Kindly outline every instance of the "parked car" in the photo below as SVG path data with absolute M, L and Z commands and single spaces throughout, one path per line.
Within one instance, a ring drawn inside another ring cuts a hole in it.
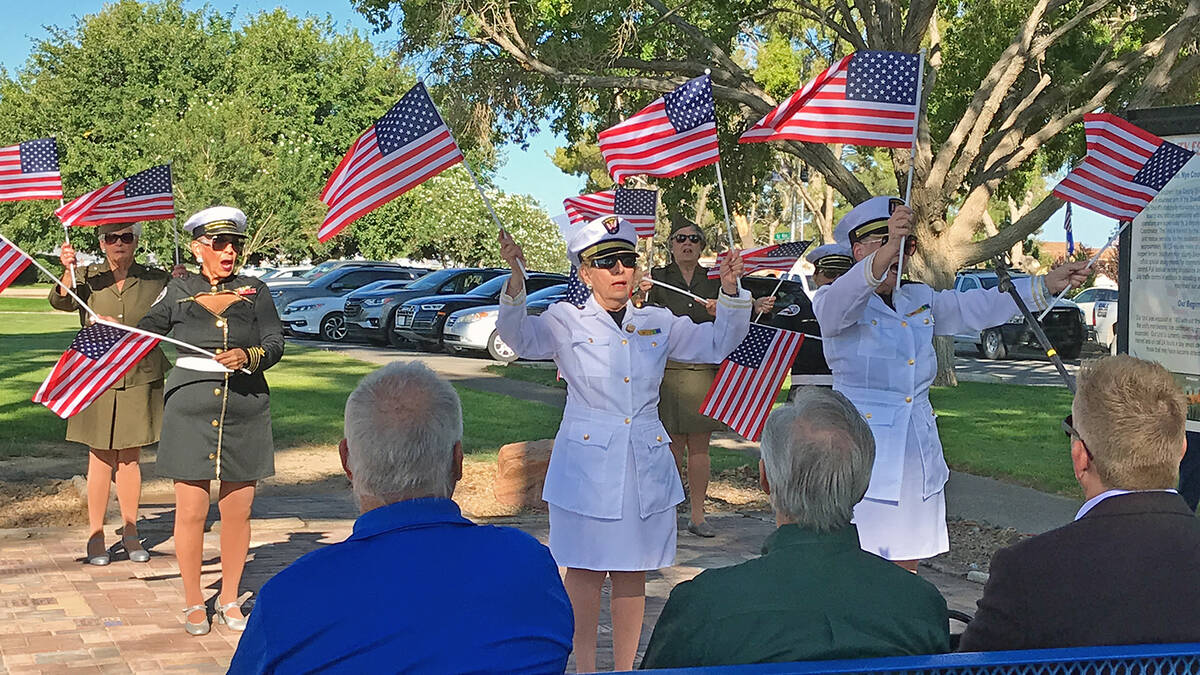
M 272 287 L 268 284 L 273 301 L 280 312 L 289 304 L 297 300 L 315 297 L 340 296 L 360 288 L 371 282 L 382 280 L 403 280 L 410 281 L 419 277 L 424 272 L 388 263 L 375 263 L 373 264 L 355 264 L 339 266 L 317 276 L 304 285 L 294 286 Z
M 1029 349 L 1041 353 L 1042 349 L 1034 333 L 1027 325 L 1022 315 L 1018 312 L 1005 324 L 988 328 L 979 333 L 954 335 L 955 342 L 964 342 L 975 345 L 981 355 L 990 359 L 1002 359 L 1016 350 Z M 1053 346 L 1064 359 L 1074 359 L 1079 357 L 1087 334 L 1083 313 L 1074 302 L 1061 299 L 1039 323 Z M 998 276 L 992 271 L 971 271 L 958 273 L 954 289 L 963 292 L 980 288 L 989 289 L 998 286 Z M 1012 273 L 1012 279 L 1024 278 L 1029 275 Z M 1030 310 L 1036 312 L 1036 307 Z
M 464 293 L 506 271 L 496 268 L 451 268 L 429 272 L 402 289 L 361 294 L 347 300 L 346 319 L 350 339 L 364 340 L 377 344 L 389 343 L 397 347 L 402 346 L 403 340 L 394 332 L 395 314 L 398 307 L 405 301 L 418 297 Z
M 301 266 L 285 266 L 274 268 L 264 268 L 264 273 L 258 277 L 264 281 L 268 281 L 297 280 L 302 278 L 305 273 L 312 269 L 312 266 L 306 265 Z
M 403 339 L 416 343 L 419 348 L 434 352 L 443 346 L 442 331 L 444 323 L 449 314 L 462 309 L 495 304 L 510 275 L 506 273 L 493 278 L 464 294 L 442 295 L 415 298 L 407 301 L 396 311 L 394 333 Z M 564 275 L 555 273 L 530 272 L 526 279 L 526 290 L 531 293 L 547 287 L 566 283 L 567 279 Z
M 1115 298 L 1110 301 L 1106 300 L 1098 301 L 1095 306 L 1094 311 L 1095 315 L 1094 338 L 1098 344 L 1108 349 L 1114 356 L 1117 352 L 1116 328 L 1118 315 L 1118 302 Z
M 346 332 L 342 311 L 347 295 L 330 296 L 301 299 L 288 304 L 280 314 L 280 318 L 285 335 L 297 337 L 314 339 L 318 338 L 334 342 L 344 340 Z
M 499 336 L 495 328 L 498 315 L 498 305 L 488 305 L 477 307 L 472 307 L 453 312 L 447 316 L 443 331 L 443 343 L 451 353 L 460 353 L 466 351 L 485 351 L 495 360 L 507 363 L 516 360 L 518 356 Z M 540 314 L 552 304 L 563 299 L 566 294 L 566 284 L 558 284 L 527 294 L 527 313 L 534 315 Z
M 1097 304 L 1103 301 L 1116 301 L 1118 297 L 1118 289 L 1099 287 L 1092 287 L 1083 290 L 1072 299 L 1084 313 L 1084 321 L 1088 328 L 1088 339 L 1097 340 L 1096 330 L 1097 318 L 1096 308 Z

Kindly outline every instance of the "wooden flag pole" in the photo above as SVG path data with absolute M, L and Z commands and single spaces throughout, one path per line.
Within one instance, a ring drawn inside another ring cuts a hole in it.
M 104 319 L 96 318 L 95 323 L 104 325 L 147 337 L 170 343 L 195 352 L 211 358 L 216 359 L 216 354 L 210 351 L 203 349 L 182 341 L 159 334 L 123 324 L 112 322 Z M 248 375 L 252 373 L 247 368 L 240 368 L 238 371 Z
M 1118 230 L 1103 247 L 1094 254 L 1088 261 L 1086 267 L 1089 268 L 1097 262 L 1102 254 L 1118 239 L 1121 234 L 1132 222 L 1127 220 L 1122 222 Z M 1069 283 L 1053 300 L 1040 315 L 1038 315 L 1037 320 L 1041 321 L 1065 295 L 1071 288 Z
M 649 279 L 652 284 L 671 290 L 702 302 L 708 302 L 712 298 L 704 298 L 690 292 L 669 284 L 650 278 Z
M 716 173 L 721 200 L 725 223 L 726 224 L 730 250 L 734 250 L 736 247 L 731 221 L 727 204 L 725 190 L 723 182 L 720 159 L 718 158 L 716 165 Z M 711 76 L 711 69 L 706 68 L 703 74 Z
M 69 233 L 67 224 L 63 221 L 62 224 L 64 231 L 64 244 L 70 245 Z M 74 270 L 74 265 L 69 267 L 69 271 L 72 287 L 77 286 L 77 281 Z M 60 208 L 65 204 L 65 200 L 60 196 Z
M 462 164 L 471 178 L 484 203 L 499 231 L 504 232 L 505 230 L 496 213 L 489 199 L 486 195 L 464 156 Z M 517 263 L 523 278 L 528 278 L 528 273 L 522 260 L 518 258 Z
M 910 165 L 908 171 L 904 203 L 911 207 L 911 194 L 914 176 L 917 153 L 921 109 L 921 102 L 923 91 L 923 79 L 926 51 L 923 47 L 919 53 L 918 73 L 916 97 L 916 123 L 913 130 L 913 136 L 910 151 Z M 897 268 L 897 290 L 899 289 L 901 276 L 903 272 L 904 253 L 907 237 L 903 237 L 901 242 Z

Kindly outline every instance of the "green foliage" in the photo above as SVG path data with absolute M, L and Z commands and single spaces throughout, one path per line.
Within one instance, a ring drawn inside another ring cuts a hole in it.
M 179 0 L 148 4 L 123 0 L 79 20 L 72 28 L 53 28 L 13 79 L 0 82 L 0 138 L 7 142 L 56 135 L 67 199 L 157 164 L 171 162 L 178 218 L 218 202 L 242 207 L 249 219 L 248 253 L 294 260 L 363 252 L 396 255 L 415 253 L 457 262 L 479 261 L 481 255 L 467 244 L 494 251 L 496 245 L 479 234 L 488 219 L 471 183 L 453 179 L 435 198 L 462 205 L 460 218 L 444 218 L 428 209 L 423 185 L 356 222 L 331 242 L 320 244 L 314 236 L 327 208 L 317 199 L 325 181 L 352 142 L 416 82 L 412 73 L 376 50 L 362 34 L 336 30 L 331 19 L 297 18 L 280 9 L 255 15 L 241 26 L 209 8 L 189 12 Z M 62 240 L 61 224 L 51 214 L 55 205 L 41 201 L 0 205 L 4 232 L 31 250 L 48 250 Z M 508 214 L 547 240 L 557 231 L 543 213 L 539 220 L 525 201 L 496 196 Z M 172 222 L 160 221 L 146 225 L 142 244 L 162 262 L 172 258 Z M 464 209 L 475 204 L 482 215 L 467 233 L 454 232 L 453 241 L 442 247 L 436 237 L 469 220 Z M 469 136 L 463 146 L 480 162 L 485 182 L 493 169 L 485 147 L 476 152 Z M 83 249 L 94 248 L 94 232 L 86 228 L 71 233 Z M 423 222 L 394 226 L 409 211 L 421 214 Z

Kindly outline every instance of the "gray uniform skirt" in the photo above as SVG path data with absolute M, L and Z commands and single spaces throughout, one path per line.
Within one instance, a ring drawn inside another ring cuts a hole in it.
M 251 375 L 196 371 L 176 366 L 167 379 L 162 433 L 157 458 L 158 475 L 178 480 L 219 480 L 246 482 L 261 480 L 274 474 L 274 456 L 267 384 L 261 372 Z
M 712 384 L 718 369 L 717 364 L 690 364 L 668 361 L 665 369 L 660 387 L 659 416 L 668 433 L 675 435 L 691 433 L 709 433 L 722 430 L 726 427 L 722 423 L 699 413 L 706 395 Z

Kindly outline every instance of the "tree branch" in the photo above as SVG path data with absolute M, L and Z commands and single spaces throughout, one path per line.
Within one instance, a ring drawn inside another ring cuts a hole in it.
M 1192 28 L 1178 31 L 1172 30 L 1165 37 L 1162 53 L 1156 60 L 1136 93 L 1129 102 L 1129 107 L 1134 108 L 1148 107 L 1167 90 L 1174 74 L 1172 70 L 1176 63 L 1185 40 L 1195 34 L 1194 27 L 1200 17 L 1200 0 L 1190 0 L 1186 9 L 1178 24 L 1188 23 Z
M 1039 204 L 1018 220 L 995 235 L 986 239 L 964 245 L 961 251 L 964 258 L 962 265 L 969 265 L 982 262 L 1007 251 L 1039 228 L 1065 203 L 1052 194 L 1048 194 Z

